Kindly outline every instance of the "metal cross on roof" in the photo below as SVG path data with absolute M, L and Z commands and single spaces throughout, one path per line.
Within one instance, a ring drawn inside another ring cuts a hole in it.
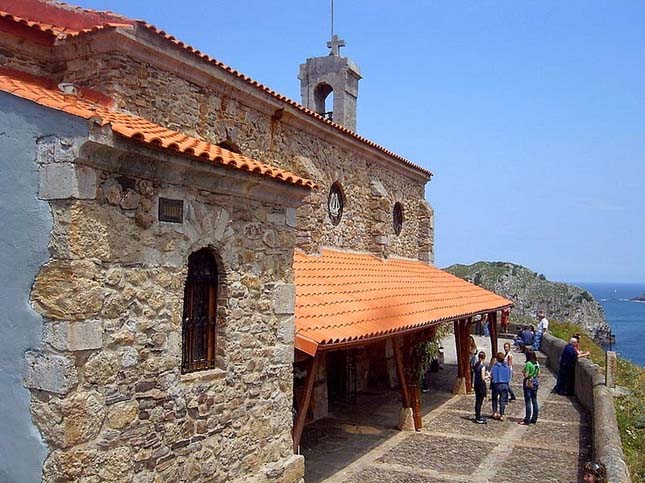
M 327 47 L 331 49 L 331 51 L 330 55 L 339 56 L 340 56 L 340 47 L 344 47 L 346 44 L 344 40 L 341 40 L 337 37 L 339 36 L 335 34 L 332 36 L 332 40 L 327 42 Z

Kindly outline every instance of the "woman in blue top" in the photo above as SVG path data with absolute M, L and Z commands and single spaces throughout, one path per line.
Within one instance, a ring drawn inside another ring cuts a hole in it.
M 508 393 L 511 376 L 511 372 L 510 369 L 504 360 L 505 356 L 503 352 L 498 352 L 495 357 L 496 361 L 491 369 L 492 387 L 492 400 L 493 418 L 502 421 L 504 416 L 506 405 L 508 401 Z
M 536 353 L 532 351 L 528 351 L 526 354 L 527 361 L 524 367 L 523 373 L 524 377 L 523 387 L 525 404 L 525 416 L 523 420 L 518 423 L 523 425 L 534 424 L 537 422 L 538 414 L 538 404 L 537 399 L 538 383 L 538 379 L 540 368 L 537 360 Z

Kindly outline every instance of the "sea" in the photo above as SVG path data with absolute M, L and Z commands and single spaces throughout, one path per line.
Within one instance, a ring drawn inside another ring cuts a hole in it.
M 637 302 L 630 299 L 645 293 L 645 283 L 602 283 L 572 282 L 577 286 L 589 291 L 604 309 L 607 320 L 615 337 L 616 341 L 612 348 L 625 358 L 645 368 L 645 302 Z

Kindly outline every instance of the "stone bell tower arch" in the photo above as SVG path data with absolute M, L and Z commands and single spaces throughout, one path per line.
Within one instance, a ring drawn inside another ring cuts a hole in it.
M 300 65 L 299 79 L 301 84 L 301 92 L 302 104 L 306 107 L 351 130 L 356 132 L 356 119 L 358 88 L 358 83 L 361 78 L 359 67 L 350 58 L 340 56 L 340 48 L 346 45 L 344 41 L 339 39 L 337 35 L 333 35 L 327 46 L 330 50 L 328 56 L 308 58 L 305 63 Z

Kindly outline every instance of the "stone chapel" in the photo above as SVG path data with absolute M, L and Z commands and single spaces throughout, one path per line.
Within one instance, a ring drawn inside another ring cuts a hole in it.
M 300 482 L 306 464 L 297 447 L 308 422 L 326 416 L 330 402 L 367 388 L 376 377 L 401 388 L 402 407 L 412 407 L 405 370 L 410 344 L 431 336 L 441 323 L 454 326 L 460 360 L 457 390 L 469 387 L 465 343 L 471 317 L 484 314 L 494 319 L 510 302 L 433 267 L 434 214 L 423 193 L 432 173 L 356 133 L 359 67 L 342 53 L 343 41 L 333 36 L 328 54 L 308 59 L 300 67 L 301 103 L 295 102 L 148 23 L 109 12 L 89 10 L 47 0 L 0 0 L 0 217 L 2 221 L 0 299 L 0 482 Z

